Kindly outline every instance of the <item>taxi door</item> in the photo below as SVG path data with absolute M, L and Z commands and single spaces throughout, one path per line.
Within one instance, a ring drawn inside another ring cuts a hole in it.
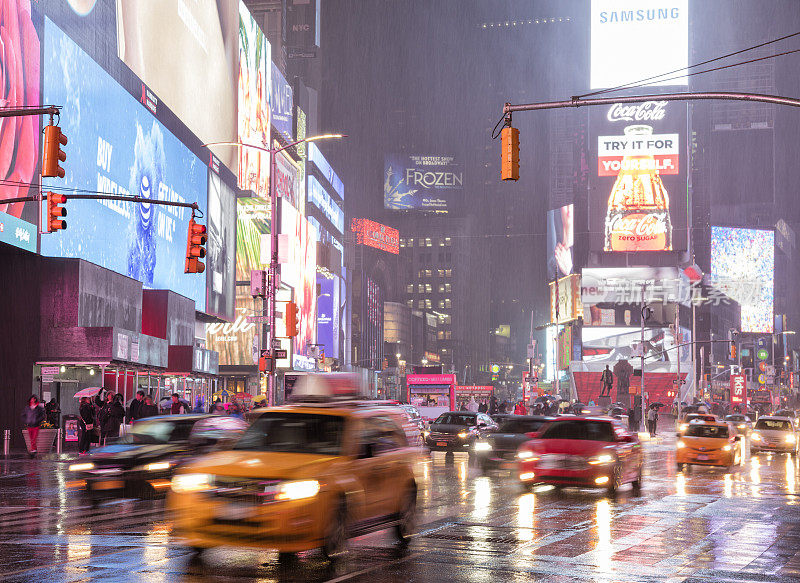
M 359 483 L 363 492 L 363 505 L 355 514 L 354 518 L 359 521 L 367 520 L 378 515 L 383 503 L 385 495 L 385 471 L 383 467 L 384 461 L 379 459 L 376 445 L 380 432 L 373 419 L 367 418 L 362 418 L 357 421 L 355 456 L 352 466 L 354 476 Z

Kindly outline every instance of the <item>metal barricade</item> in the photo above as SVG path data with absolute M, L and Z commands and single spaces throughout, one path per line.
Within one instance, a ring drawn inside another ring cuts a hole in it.
M 3 454 L 5 458 L 9 457 L 10 453 L 11 430 L 6 428 L 3 432 Z
M 57 429 L 56 440 L 56 453 L 60 455 L 62 453 L 63 437 L 63 431 L 62 427 Z

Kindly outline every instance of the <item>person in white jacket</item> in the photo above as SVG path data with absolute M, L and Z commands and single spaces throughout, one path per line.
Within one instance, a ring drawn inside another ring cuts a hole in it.
M 478 412 L 478 404 L 475 400 L 474 397 L 471 397 L 470 400 L 467 405 L 467 410 L 471 412 Z

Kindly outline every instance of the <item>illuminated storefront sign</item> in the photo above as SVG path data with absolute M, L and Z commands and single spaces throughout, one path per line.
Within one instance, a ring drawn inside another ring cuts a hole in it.
M 361 244 L 386 251 L 395 254 L 399 254 L 399 231 L 391 227 L 366 219 L 358 218 L 351 221 L 351 229 L 356 235 L 356 243 Z

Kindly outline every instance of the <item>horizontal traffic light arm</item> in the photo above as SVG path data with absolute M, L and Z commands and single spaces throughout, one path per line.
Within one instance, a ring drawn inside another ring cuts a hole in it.
M 70 201 L 83 199 L 90 200 L 114 200 L 131 202 L 136 203 L 142 203 L 190 208 L 197 212 L 202 218 L 202 214 L 197 203 L 169 201 L 165 201 L 137 196 L 127 196 L 104 194 L 99 193 L 95 194 L 68 194 L 67 197 Z M 5 199 L 1 199 L 3 203 L 22 202 L 31 202 L 40 200 L 39 196 L 25 196 Z
M 670 351 L 674 350 L 681 347 L 695 345 L 704 344 L 721 343 L 729 345 L 731 341 L 727 340 L 697 340 L 699 341 L 694 341 L 682 343 L 659 351 L 652 355 L 645 356 L 645 358 L 658 358 Z

